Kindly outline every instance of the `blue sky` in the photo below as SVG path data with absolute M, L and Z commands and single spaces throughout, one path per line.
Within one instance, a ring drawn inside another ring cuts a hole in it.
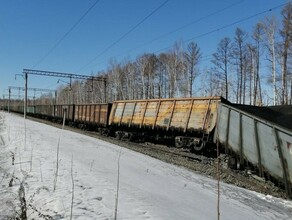
M 267 16 L 274 15 L 280 18 L 281 7 L 230 27 L 215 31 L 217 29 L 250 16 L 288 2 L 287 0 L 172 0 L 164 0 L 100 0 L 78 24 L 55 48 L 51 50 L 97 0 L 0 0 L 0 95 L 7 94 L 7 86 L 24 86 L 24 81 L 19 75 L 15 81 L 15 74 L 22 74 L 23 69 L 33 69 L 89 75 L 107 69 L 111 58 L 119 61 L 135 59 L 139 55 L 147 52 L 152 53 L 158 53 L 168 49 L 177 41 L 187 41 L 191 39 L 198 44 L 206 61 L 216 49 L 218 42 L 224 37 L 233 37 L 235 28 L 239 27 L 249 32 L 257 22 Z M 35 88 L 56 89 L 58 78 L 34 76 L 29 75 L 28 87 Z M 134 27 L 163 3 L 166 3 L 143 22 L 134 29 Z M 132 29 L 133 30 L 111 48 L 110 46 Z M 208 65 L 207 61 L 201 65 Z M 17 90 L 12 92 L 17 95 Z M 178 30 L 182 26 L 187 27 Z M 166 34 L 176 30 L 171 34 Z

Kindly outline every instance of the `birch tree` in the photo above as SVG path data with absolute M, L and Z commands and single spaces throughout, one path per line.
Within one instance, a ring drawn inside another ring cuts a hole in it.
M 155 61 L 156 63 L 155 55 L 153 54 L 145 54 L 137 58 L 137 63 L 141 78 L 142 86 L 142 95 L 143 99 L 148 98 L 150 98 L 154 96 L 154 80 L 155 74 L 154 76 L 155 70 Z
M 188 44 L 186 52 L 184 54 L 188 76 L 187 75 L 188 85 L 188 89 L 189 97 L 192 97 L 193 95 L 193 84 L 195 79 L 199 74 L 198 69 L 198 65 L 200 58 L 201 60 L 202 55 L 199 46 L 194 42 L 192 42 Z
M 261 89 L 260 70 L 260 56 L 261 44 L 263 40 L 263 30 L 264 32 L 263 24 L 261 23 L 257 23 L 253 31 L 253 37 L 255 44 L 254 50 L 255 54 L 254 60 L 255 60 L 254 79 L 253 78 L 254 83 L 254 87 L 253 88 L 254 92 L 253 103 L 255 106 L 257 103 L 257 97 L 259 98 L 258 102 L 259 100 L 260 105 L 262 105 L 262 93 Z
M 267 59 L 269 63 L 270 66 L 273 85 L 273 104 L 276 105 L 277 103 L 277 86 L 276 77 L 277 79 L 276 70 L 276 38 L 277 26 L 278 26 L 276 18 L 273 15 L 271 18 L 267 17 L 263 23 L 263 27 L 265 39 L 265 46 L 267 50 Z
M 281 78 L 282 84 L 282 91 L 281 104 L 288 104 L 288 88 L 287 84 L 288 70 L 288 66 L 289 50 L 291 49 L 292 33 L 292 7 L 291 3 L 288 3 L 284 8 L 281 13 L 283 18 L 282 24 L 282 28 L 280 31 L 280 33 L 283 39 L 282 48 L 282 64 L 281 62 L 282 68 L 282 80 Z
M 239 28 L 237 28 L 235 32 L 235 34 L 233 46 L 233 58 L 235 61 L 235 63 L 237 71 L 237 87 L 236 91 L 237 95 L 236 100 L 237 103 L 244 103 L 244 99 L 245 93 L 244 89 L 245 81 L 246 78 L 244 70 L 244 56 L 246 40 L 247 40 L 248 36 L 246 32 Z
M 219 43 L 217 47 L 217 51 L 213 54 L 213 58 L 211 62 L 214 64 L 215 68 L 215 72 L 219 81 L 219 83 L 223 84 L 224 92 L 224 97 L 229 100 L 229 90 L 228 85 L 229 83 L 228 78 L 231 59 L 231 51 L 232 47 L 230 38 L 224 37 Z

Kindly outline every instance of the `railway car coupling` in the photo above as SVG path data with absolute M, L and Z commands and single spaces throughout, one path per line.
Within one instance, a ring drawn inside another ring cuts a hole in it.
M 203 143 L 200 138 L 192 137 L 180 136 L 176 136 L 175 139 L 175 146 L 178 148 L 184 148 L 194 149 L 196 151 L 200 151 L 204 149 Z

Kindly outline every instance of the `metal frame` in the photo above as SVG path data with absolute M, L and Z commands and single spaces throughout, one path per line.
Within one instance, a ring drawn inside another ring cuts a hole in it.
M 25 81 L 25 91 L 24 110 L 24 117 L 26 120 L 27 102 L 27 93 L 28 87 L 27 89 L 28 74 L 35 75 L 46 76 L 64 78 L 77 79 L 91 80 L 94 81 L 100 81 L 104 82 L 104 99 L 105 103 L 107 101 L 106 90 L 107 85 L 107 81 L 105 77 L 97 77 L 84 75 L 68 73 L 55 72 L 49 71 L 37 70 L 27 69 L 23 69 L 23 73 Z
M 58 91 L 49 89 L 35 88 L 28 88 L 22 87 L 10 86 L 8 87 L 9 95 L 8 108 L 8 112 L 10 112 L 10 106 L 11 94 L 11 90 L 17 90 L 21 91 L 19 90 L 25 91 L 27 90 L 36 92 L 37 91 L 50 92 L 54 92 L 55 96 L 55 105 L 56 103 L 57 96 L 57 92 Z M 25 95 L 26 99 L 24 102 L 24 108 L 27 107 L 27 96 L 28 98 L 27 94 Z

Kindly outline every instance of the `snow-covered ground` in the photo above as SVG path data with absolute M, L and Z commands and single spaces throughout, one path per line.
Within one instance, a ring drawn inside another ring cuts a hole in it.
M 115 219 L 115 209 L 117 219 L 165 219 L 169 220 L 188 219 L 212 220 L 217 219 L 217 185 L 216 181 L 181 168 L 100 140 L 25 119 L 21 117 L 1 112 L 0 117 L 0 219 L 6 219 L 20 213 L 20 198 L 19 191 L 20 185 L 24 186 L 28 219 L 69 219 L 72 211 L 72 219 Z M 253 219 L 292 219 L 292 202 L 257 193 L 226 184 L 220 183 L 220 219 L 228 220 Z M 59 151 L 58 175 L 56 179 L 58 145 Z M 118 192 L 118 200 L 115 199 Z

